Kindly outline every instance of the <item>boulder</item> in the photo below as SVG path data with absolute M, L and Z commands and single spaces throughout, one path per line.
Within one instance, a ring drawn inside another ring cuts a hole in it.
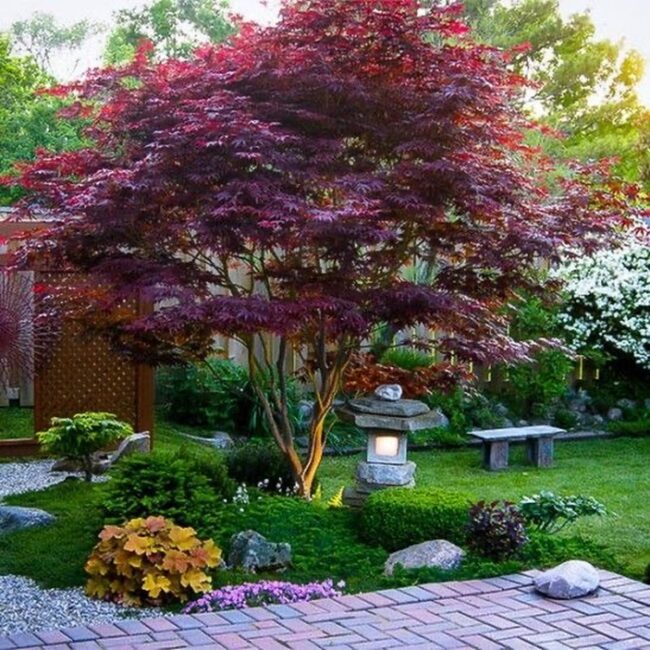
M 463 560 L 465 553 L 461 548 L 446 540 L 433 540 L 410 546 L 391 554 L 384 564 L 384 574 L 388 576 L 392 575 L 396 566 L 400 565 L 405 569 L 436 568 L 444 570 L 451 570 L 457 568 Z
M 193 441 L 206 446 L 221 450 L 230 449 L 234 447 L 235 443 L 232 437 L 227 432 L 216 432 L 211 436 L 199 436 L 183 433 L 183 436 Z
M 29 508 L 12 506 L 0 505 L 0 534 L 4 534 L 28 528 L 44 526 L 51 524 L 56 520 L 56 517 L 46 511 L 34 508 Z
M 607 416 L 608 420 L 613 421 L 620 421 L 623 417 L 623 413 L 622 409 L 617 407 L 613 407 L 608 410 Z
M 534 584 L 537 591 L 552 598 L 559 599 L 572 599 L 584 597 L 596 591 L 599 586 L 599 575 L 596 569 L 587 562 L 579 560 L 572 560 L 563 563 L 550 570 L 543 572 L 535 578 Z
M 151 449 L 151 442 L 149 432 L 144 432 L 142 433 L 135 433 L 122 440 L 116 451 L 110 456 L 110 465 L 114 464 L 124 457 L 137 453 L 148 453 Z
M 388 384 L 386 385 L 380 385 L 375 389 L 374 394 L 378 399 L 392 402 L 400 400 L 402 396 L 403 392 L 402 387 L 398 384 Z
M 248 530 L 235 534 L 231 539 L 231 546 L 228 558 L 228 565 L 232 568 L 241 568 L 248 572 L 280 571 L 292 566 L 292 552 L 291 545 L 287 543 L 277 543 L 269 542 L 265 537 L 253 530 Z

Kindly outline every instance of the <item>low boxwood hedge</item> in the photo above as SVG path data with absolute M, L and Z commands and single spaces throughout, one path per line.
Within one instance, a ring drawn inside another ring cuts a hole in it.
M 442 490 L 430 489 L 413 489 L 397 488 L 378 491 L 370 496 L 363 507 L 360 525 L 360 535 L 367 542 L 380 545 L 388 551 L 395 551 L 420 542 L 436 539 L 442 539 L 461 544 L 466 540 L 469 518 L 469 508 L 473 499 L 470 495 Z

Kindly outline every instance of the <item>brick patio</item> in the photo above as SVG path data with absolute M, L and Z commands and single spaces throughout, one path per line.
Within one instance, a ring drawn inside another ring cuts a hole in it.
M 538 649 L 604 648 L 614 650 L 650 648 L 650 586 L 604 571 L 601 575 L 602 586 L 598 593 L 586 599 L 571 601 L 553 601 L 538 596 L 531 588 L 531 572 L 486 580 L 440 583 L 300 604 L 187 616 L 129 621 L 55 631 L 17 634 L 0 639 L 0 649 L 31 648 L 94 650 L 113 648 L 172 649 L 186 647 L 222 650 L 316 650 L 326 648 L 366 650 L 388 648 L 465 648 L 486 650 L 508 648 L 515 650 Z

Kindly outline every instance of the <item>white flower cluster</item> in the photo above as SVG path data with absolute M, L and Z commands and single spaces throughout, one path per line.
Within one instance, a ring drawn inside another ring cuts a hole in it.
M 591 257 L 579 259 L 563 266 L 557 273 L 565 282 L 566 302 L 559 319 L 576 349 L 589 348 L 609 353 L 633 357 L 640 366 L 650 369 L 650 248 L 635 241 L 622 249 L 600 252 Z

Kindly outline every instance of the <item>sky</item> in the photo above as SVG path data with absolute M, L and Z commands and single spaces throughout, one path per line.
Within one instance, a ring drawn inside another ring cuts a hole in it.
M 647 31 L 650 26 L 650 0 L 559 0 L 561 11 L 566 15 L 579 11 L 589 10 L 593 17 L 599 36 L 615 40 L 625 39 L 626 43 L 639 51 L 645 57 L 649 70 L 643 82 L 640 94 L 645 103 L 650 106 L 650 38 Z M 0 31 L 5 30 L 15 21 L 27 18 L 35 11 L 50 13 L 63 22 L 72 22 L 85 18 L 100 22 L 109 22 L 112 12 L 118 9 L 135 7 L 142 4 L 142 0 L 0 0 Z M 259 22 L 268 22 L 272 20 L 278 5 L 278 0 L 231 0 L 230 4 L 234 11 L 249 19 Z M 93 43 L 87 49 L 82 66 L 97 62 L 101 48 L 100 43 Z

